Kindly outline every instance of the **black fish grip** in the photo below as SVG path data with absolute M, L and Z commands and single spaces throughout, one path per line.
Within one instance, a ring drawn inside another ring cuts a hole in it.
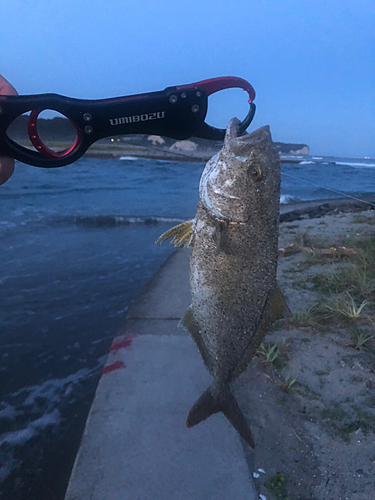
M 180 140 L 196 137 L 221 141 L 225 135 L 225 130 L 215 128 L 204 122 L 207 112 L 208 96 L 221 90 L 229 88 L 241 88 L 248 92 L 250 109 L 246 117 L 240 124 L 240 134 L 244 133 L 251 122 L 255 112 L 254 98 L 256 93 L 253 88 L 246 80 L 235 77 L 220 77 L 185 85 L 169 87 L 162 91 L 100 100 L 83 100 L 71 98 L 56 94 L 25 95 L 15 96 L 0 96 L 0 156 L 10 156 L 24 163 L 45 168 L 65 166 L 74 162 L 82 156 L 93 143 L 100 139 L 113 135 L 142 134 L 158 135 Z M 75 127 L 76 137 L 71 147 L 63 151 L 56 152 L 45 145 L 38 134 L 38 115 L 46 109 L 57 111 L 66 117 Z M 27 148 L 16 142 L 8 136 L 7 129 L 18 116 L 30 112 L 27 124 L 27 132 L 31 143 L 35 150 Z

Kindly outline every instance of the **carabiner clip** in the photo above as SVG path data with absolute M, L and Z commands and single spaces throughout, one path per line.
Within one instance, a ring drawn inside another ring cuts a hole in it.
M 207 112 L 208 96 L 218 91 L 230 88 L 241 88 L 248 92 L 249 96 L 250 109 L 247 116 L 240 124 L 240 133 L 244 133 L 255 113 L 255 107 L 253 103 L 255 92 L 252 86 L 245 80 L 235 77 L 220 77 L 180 86 L 168 87 L 163 91 L 99 100 L 82 100 L 70 98 L 56 94 L 9 96 L 0 96 L 0 156 L 11 156 L 20 161 L 35 166 L 47 168 L 67 165 L 79 159 L 93 143 L 100 139 L 110 136 L 132 134 L 143 134 L 158 135 L 180 140 L 196 137 L 217 140 L 224 140 L 225 130 L 212 127 L 204 122 Z M 70 148 L 56 152 L 49 148 L 42 140 L 38 131 L 38 116 L 45 109 L 59 112 L 73 124 L 76 130 L 76 137 Z M 30 141 L 35 150 L 27 148 L 13 140 L 7 135 L 7 129 L 16 118 L 29 111 L 27 130 Z

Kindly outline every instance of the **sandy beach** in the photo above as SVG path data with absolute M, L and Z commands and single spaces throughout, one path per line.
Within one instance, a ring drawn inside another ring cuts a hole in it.
M 254 471 L 263 470 L 257 479 L 262 494 L 269 500 L 369 500 L 374 498 L 375 480 L 374 432 L 375 426 L 375 320 L 374 308 L 375 288 L 374 212 L 370 211 L 341 213 L 337 209 L 335 214 L 310 218 L 306 214 L 291 222 L 284 222 L 280 224 L 279 247 L 286 250 L 279 253 L 278 280 L 293 315 L 291 319 L 277 322 L 265 338 L 258 355 L 234 385 L 235 393 L 250 423 L 256 442 L 255 465 L 248 461 Z

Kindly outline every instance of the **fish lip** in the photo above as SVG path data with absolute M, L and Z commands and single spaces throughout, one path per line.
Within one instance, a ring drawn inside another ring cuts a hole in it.
M 205 199 L 201 197 L 201 201 L 206 210 L 214 217 L 218 220 L 227 222 L 230 224 L 246 224 L 250 222 L 251 221 L 251 217 L 245 218 L 236 218 L 230 217 L 226 215 L 216 207 L 212 205 L 207 204 Z M 240 198 L 235 197 L 238 199 Z
M 236 196 L 226 193 L 221 190 L 217 188 L 214 191 L 215 194 L 219 194 L 219 195 L 224 197 L 226 198 L 235 199 L 239 200 L 241 198 Z
M 265 142 L 272 145 L 272 138 L 269 125 L 263 126 L 248 134 L 239 135 L 239 126 L 240 122 L 236 117 L 230 120 L 228 125 L 226 135 L 224 141 L 224 147 L 228 152 L 228 150 L 237 156 L 246 156 L 251 149 L 256 147 Z

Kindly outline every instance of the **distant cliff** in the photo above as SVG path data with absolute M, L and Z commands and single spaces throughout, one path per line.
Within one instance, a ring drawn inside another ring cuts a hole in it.
M 134 152 L 134 148 L 140 147 L 143 151 L 149 150 L 152 151 L 161 151 L 183 157 L 200 158 L 205 159 L 209 158 L 222 148 L 222 141 L 214 141 L 196 138 L 191 138 L 188 140 L 180 141 L 155 135 L 128 135 L 126 136 L 115 136 L 106 138 L 98 142 L 103 146 L 104 144 L 108 146 L 108 152 L 110 152 L 111 146 L 122 147 L 122 154 L 126 154 L 126 149 L 129 148 Z M 58 117 L 51 119 L 38 119 L 38 131 L 42 140 L 47 143 L 54 142 L 73 142 L 76 133 L 74 126 L 66 119 Z M 280 155 L 309 155 L 309 147 L 305 144 L 296 144 L 275 142 L 274 144 Z M 9 136 L 14 140 L 19 141 L 23 141 L 27 140 L 27 116 L 20 116 L 9 128 Z
M 274 142 L 274 145 L 280 154 L 285 155 L 308 155 L 310 154 L 309 147 L 308 145 L 304 144 L 282 143 L 278 142 Z

